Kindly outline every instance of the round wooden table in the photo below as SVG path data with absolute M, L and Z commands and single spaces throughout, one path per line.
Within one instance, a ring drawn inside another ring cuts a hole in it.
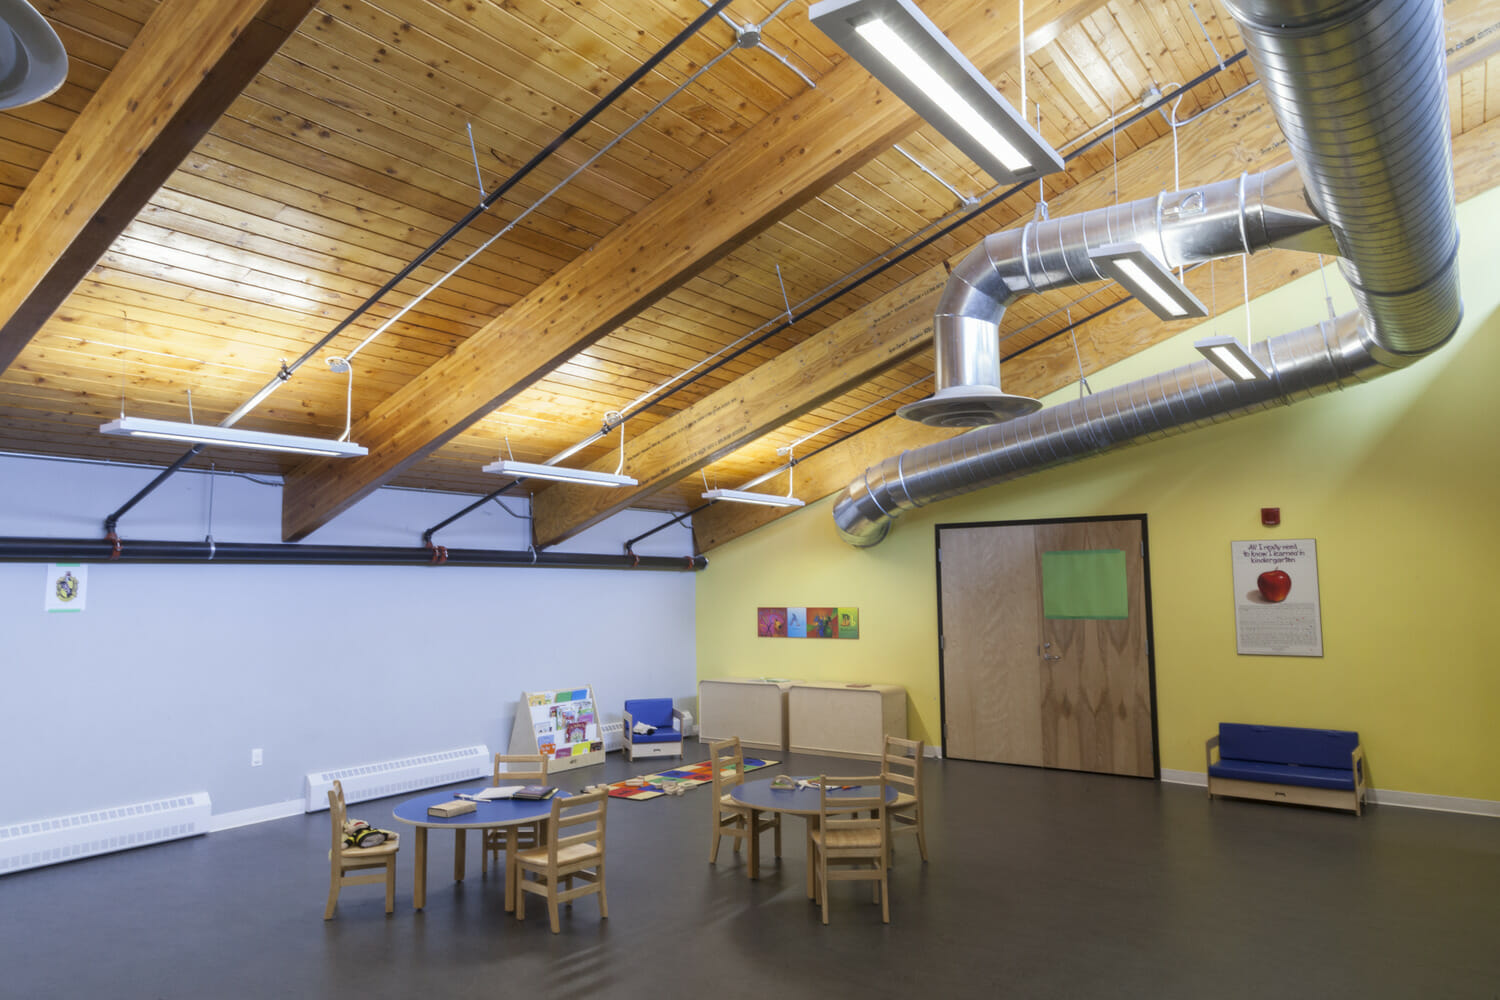
M 816 827 L 821 808 L 819 788 L 772 788 L 772 778 L 746 780 L 731 790 L 730 796 L 735 803 L 750 812 L 749 822 L 751 831 L 760 812 L 771 812 L 805 817 L 808 824 L 806 840 L 810 842 L 812 830 Z M 879 782 L 847 789 L 831 789 L 829 797 L 833 799 L 841 797 L 871 798 L 876 795 Z M 759 858 L 759 837 L 746 837 L 748 841 L 747 875 L 752 879 L 758 878 Z M 807 867 L 807 891 L 810 898 L 814 895 L 814 878 L 810 862 Z M 891 804 L 897 797 L 897 790 L 887 783 L 886 790 L 886 802 Z M 792 779 L 795 781 L 816 780 L 817 776 Z
M 551 800 L 529 800 L 507 799 L 475 802 L 476 810 L 452 817 L 432 816 L 427 811 L 430 806 L 455 800 L 457 794 L 477 794 L 489 785 L 456 792 L 450 790 L 429 793 L 400 803 L 392 812 L 395 820 L 415 826 L 414 908 L 419 910 L 425 907 L 427 834 L 430 829 L 453 829 L 455 837 L 454 881 L 463 881 L 465 870 L 466 836 L 468 829 L 507 829 L 507 850 L 505 911 L 513 911 L 515 898 L 514 867 L 509 863 L 517 847 L 517 829 L 523 825 L 549 819 L 551 811 Z M 564 797 L 568 794 L 560 790 L 555 795 Z

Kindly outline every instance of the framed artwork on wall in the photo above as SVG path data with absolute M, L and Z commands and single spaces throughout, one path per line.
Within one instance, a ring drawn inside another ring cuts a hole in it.
M 1321 615 L 1315 539 L 1309 539 L 1232 541 L 1232 578 L 1235 608 L 1237 654 L 1322 657 Z

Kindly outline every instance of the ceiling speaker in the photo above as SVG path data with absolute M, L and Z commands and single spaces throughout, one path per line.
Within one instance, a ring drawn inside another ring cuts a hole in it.
M 67 71 L 67 56 L 60 39 L 42 15 L 24 0 L 0 0 L 0 110 L 21 106 L 41 100 L 56 91 L 65 80 Z

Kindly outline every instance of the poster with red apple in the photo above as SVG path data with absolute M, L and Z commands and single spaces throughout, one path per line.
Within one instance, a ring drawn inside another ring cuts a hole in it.
M 1248 655 L 1322 656 L 1321 616 L 1317 573 L 1316 542 L 1312 539 L 1232 541 L 1233 582 L 1236 614 L 1237 653 Z

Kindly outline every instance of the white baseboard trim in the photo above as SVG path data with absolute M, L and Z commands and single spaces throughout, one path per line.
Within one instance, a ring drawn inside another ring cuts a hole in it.
M 943 756 L 941 747 L 933 745 L 927 745 L 924 750 L 924 756 L 929 758 L 942 759 Z
M 1500 802 L 1488 800 L 1389 790 L 1379 790 L 1371 788 L 1367 794 L 1367 802 L 1379 805 L 1478 815 L 1500 818 Z
M 209 824 L 209 833 L 216 832 L 297 815 L 304 814 L 304 799 L 299 798 L 276 803 L 218 814 L 211 816 Z
M 1500 802 L 1489 800 L 1368 788 L 1365 803 L 1378 805 L 1477 815 L 1500 818 Z M 1206 773 L 1162 768 L 1161 773 L 1161 782 L 1206 787 L 1207 777 Z

